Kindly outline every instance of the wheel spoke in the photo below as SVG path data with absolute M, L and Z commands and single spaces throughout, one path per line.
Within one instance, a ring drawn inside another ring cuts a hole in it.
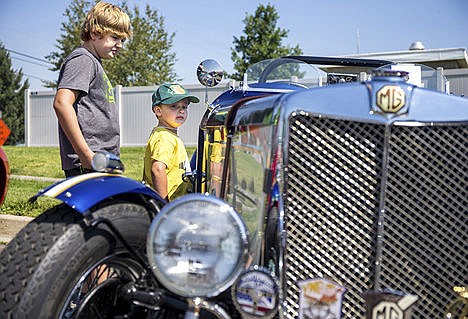
M 90 315 L 94 318 L 106 318 L 111 307 L 117 294 L 115 290 L 122 284 L 132 280 L 136 280 L 139 273 L 141 273 L 141 269 L 134 269 L 136 263 L 131 263 L 115 254 L 114 256 L 110 256 L 91 267 L 77 284 L 70 295 L 69 300 L 62 312 L 61 318 L 76 318 L 77 316 Z M 103 305 L 103 299 L 108 306 Z M 107 283 L 111 283 L 110 287 Z

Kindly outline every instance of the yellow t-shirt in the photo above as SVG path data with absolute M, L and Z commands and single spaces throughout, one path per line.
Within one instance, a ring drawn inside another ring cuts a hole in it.
M 143 180 L 152 187 L 154 187 L 151 176 L 151 168 L 153 160 L 163 162 L 166 166 L 166 170 L 168 190 L 168 195 L 169 201 L 187 193 L 187 190 L 190 186 L 190 182 L 183 182 L 182 178 L 182 174 L 186 172 L 190 172 L 190 166 L 185 146 L 179 136 L 166 128 L 154 127 L 146 145 L 144 161 L 144 169 Z

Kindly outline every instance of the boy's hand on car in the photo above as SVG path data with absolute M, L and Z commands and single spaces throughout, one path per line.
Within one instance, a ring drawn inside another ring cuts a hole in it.
M 89 152 L 87 152 L 84 154 L 80 154 L 79 157 L 81 163 L 83 168 L 92 169 L 92 160 L 95 154 L 93 151 L 89 150 Z

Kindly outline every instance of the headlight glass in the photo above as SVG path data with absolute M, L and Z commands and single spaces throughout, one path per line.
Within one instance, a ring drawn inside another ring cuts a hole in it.
M 158 280 L 168 289 L 177 294 L 187 297 L 210 297 L 218 294 L 231 286 L 244 267 L 247 259 L 248 245 L 248 237 L 245 225 L 234 209 L 223 201 L 215 197 L 198 194 L 192 194 L 180 198 L 165 206 L 153 221 L 148 234 L 147 247 L 149 261 Z

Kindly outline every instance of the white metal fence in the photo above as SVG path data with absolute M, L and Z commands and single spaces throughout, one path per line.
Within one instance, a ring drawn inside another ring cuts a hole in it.
M 116 100 L 119 108 L 121 131 L 121 146 L 144 146 L 150 133 L 157 122 L 154 114 L 151 110 L 151 95 L 157 86 L 133 87 L 116 86 L 115 91 Z M 25 146 L 58 146 L 58 123 L 53 108 L 54 91 L 33 91 L 27 90 L 25 94 Z M 198 135 L 198 125 L 206 109 L 205 102 L 205 87 L 197 84 L 183 86 L 199 98 L 201 102 L 190 105 L 188 121 L 179 129 L 179 133 L 186 146 L 196 146 Z M 468 69 L 451 69 L 442 71 L 449 83 L 451 94 L 468 97 Z M 208 101 L 212 102 L 217 96 L 227 89 L 229 85 L 225 84 L 214 88 L 208 88 Z
M 121 146 L 144 146 L 152 129 L 157 123 L 156 117 L 151 109 L 151 95 L 158 86 L 132 87 L 115 86 L 115 90 L 116 102 L 119 108 L 121 132 Z M 58 122 L 53 107 L 53 102 L 55 91 L 51 90 L 45 91 L 35 91 L 27 90 L 25 94 L 25 146 L 58 146 Z M 186 145 L 191 146 L 196 145 L 198 136 L 198 125 L 206 109 L 205 102 L 205 87 L 198 85 L 184 85 L 185 88 L 200 99 L 199 103 L 191 104 L 189 108 L 189 115 L 186 122 L 179 130 L 179 134 Z M 208 88 L 208 101 L 211 102 L 220 94 L 227 89 L 225 85 L 213 88 Z

